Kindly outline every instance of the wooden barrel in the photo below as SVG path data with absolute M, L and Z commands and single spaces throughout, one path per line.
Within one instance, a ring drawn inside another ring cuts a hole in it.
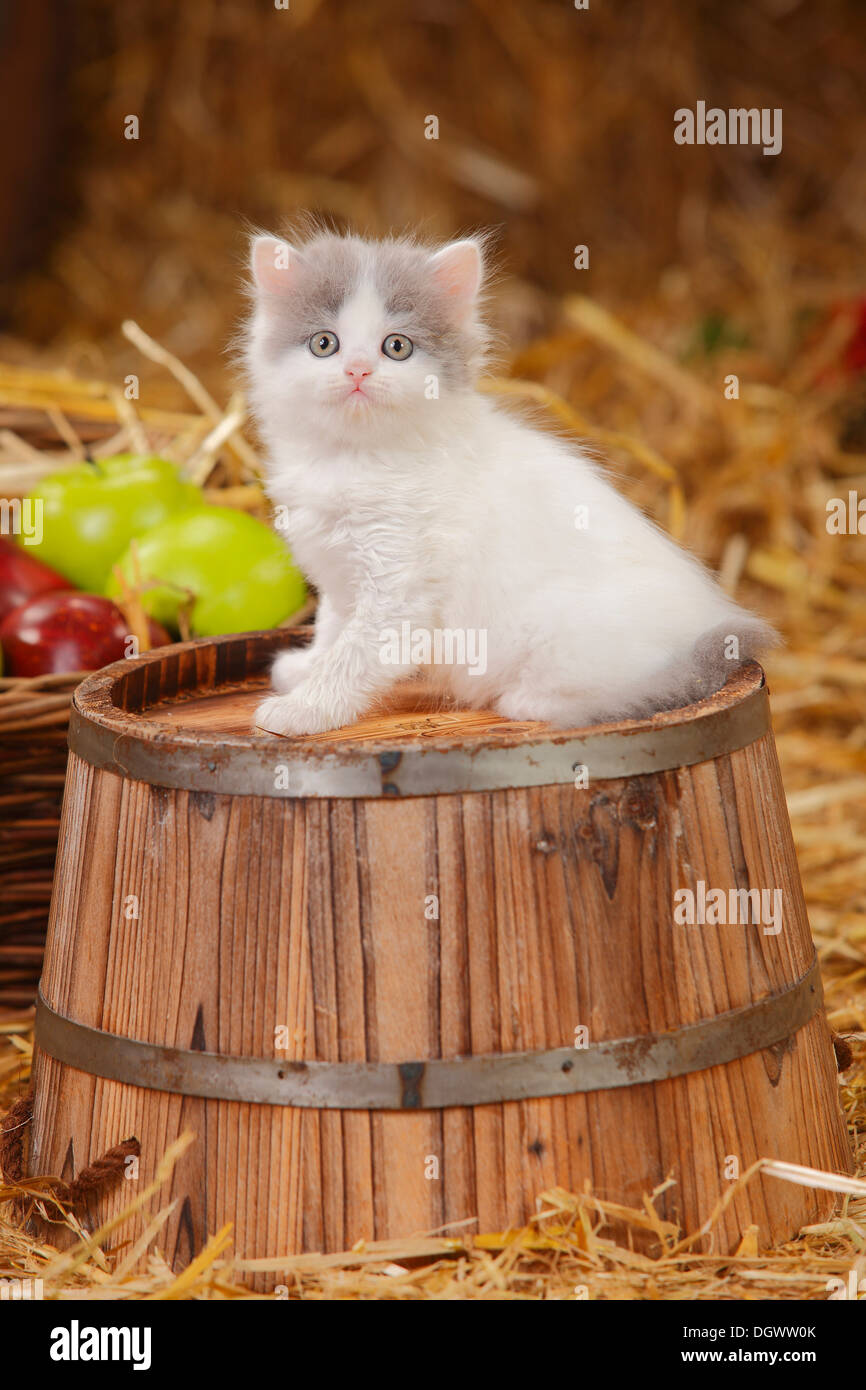
M 347 1249 L 360 1239 L 393 1238 L 475 1218 L 482 1232 L 525 1223 L 543 1190 L 558 1186 L 633 1205 L 672 1178 L 656 1205 L 663 1217 L 694 1233 L 737 1176 L 762 1155 L 847 1173 L 851 1169 L 833 1056 L 759 666 L 744 667 L 716 697 L 651 719 L 569 731 L 428 707 L 414 684 L 378 716 L 331 734 L 293 740 L 248 732 L 274 650 L 309 636 L 285 631 L 187 643 L 119 664 L 86 680 L 76 693 L 59 855 L 38 1018 L 31 1172 L 72 1176 L 130 1135 L 141 1140 L 138 1185 L 150 1181 L 168 1145 L 187 1128 L 198 1136 L 175 1169 L 169 1195 L 178 1201 L 160 1237 L 168 1260 L 182 1266 L 228 1221 L 241 1258 Z M 833 1208 L 830 1195 L 761 1176 L 744 1185 L 713 1227 L 714 1248 L 731 1249 L 752 1222 L 765 1244 L 786 1239 Z M 128 1205 L 138 1186 L 124 1181 L 91 1203 L 90 1225 Z M 113 1242 L 134 1236 L 136 1217 L 113 1232 Z

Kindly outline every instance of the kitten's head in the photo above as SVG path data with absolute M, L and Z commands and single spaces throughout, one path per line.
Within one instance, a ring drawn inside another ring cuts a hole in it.
M 440 398 L 470 388 L 483 356 L 485 336 L 477 307 L 483 272 L 482 243 L 476 239 L 460 240 L 435 250 L 404 240 L 373 241 L 319 231 L 297 244 L 262 234 L 253 237 L 251 251 L 254 309 L 244 346 L 253 402 L 267 430 L 285 438 L 305 434 L 334 443 L 383 444 L 403 428 L 417 430 L 433 424 Z

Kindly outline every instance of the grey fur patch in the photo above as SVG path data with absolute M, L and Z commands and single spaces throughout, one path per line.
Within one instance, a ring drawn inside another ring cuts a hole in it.
M 781 638 L 766 622 L 756 616 L 744 613 L 724 622 L 704 634 L 695 645 L 692 657 L 692 669 L 696 692 L 702 696 L 712 693 L 721 688 L 734 670 L 744 663 L 779 645 Z M 732 638 L 736 639 L 736 656 L 727 656 L 727 650 Z
M 487 338 L 482 324 L 474 313 L 461 325 L 454 324 L 446 294 L 436 285 L 428 261 L 436 249 L 404 240 L 369 241 L 355 236 L 343 236 L 325 232 L 317 234 L 294 248 L 299 259 L 290 290 L 282 294 L 265 296 L 270 312 L 269 346 L 275 353 L 305 343 L 316 329 L 332 328 L 340 309 L 364 281 L 374 285 L 390 321 L 388 330 L 406 333 L 418 347 L 435 359 L 444 380 L 468 383 L 482 362 Z
M 269 344 L 276 351 L 303 344 L 318 329 L 331 328 L 343 304 L 357 288 L 361 280 L 363 264 L 363 243 L 357 240 L 323 233 L 295 249 L 297 258 L 289 289 L 279 294 L 263 294 L 270 312 L 271 332 Z
M 722 688 L 730 676 L 746 662 L 779 645 L 781 640 L 778 634 L 759 617 L 743 612 L 737 613 L 700 636 L 686 660 L 678 657 L 652 676 L 644 698 L 616 712 L 615 717 L 649 717 L 658 711 L 679 708 L 686 704 L 706 698 Z M 736 657 L 727 656 L 729 639 L 736 636 L 738 648 Z

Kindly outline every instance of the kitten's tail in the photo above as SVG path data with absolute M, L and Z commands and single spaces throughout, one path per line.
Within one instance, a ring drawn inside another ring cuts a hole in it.
M 656 675 L 644 706 L 632 712 L 646 717 L 660 710 L 675 709 L 707 697 L 717 692 L 738 668 L 761 653 L 779 645 L 781 638 L 772 627 L 756 616 L 735 608 L 729 617 L 700 636 L 687 659 L 677 658 Z
M 702 635 L 695 644 L 690 663 L 695 700 L 717 692 L 739 666 L 780 645 L 782 638 L 769 624 L 754 615 L 736 610 L 729 619 L 717 625 Z

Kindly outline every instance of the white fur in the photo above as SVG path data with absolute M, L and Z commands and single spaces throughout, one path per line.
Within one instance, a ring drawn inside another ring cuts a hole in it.
M 279 735 L 319 732 L 353 722 L 414 666 L 382 664 L 382 635 L 386 629 L 485 629 L 488 669 L 480 676 L 459 665 L 430 667 L 428 673 L 457 704 L 492 708 L 505 717 L 572 726 L 648 712 L 707 693 L 706 666 L 724 678 L 721 644 L 730 634 L 738 639 L 740 660 L 774 639 L 770 629 L 732 603 L 706 571 L 623 498 L 580 450 L 511 416 L 466 384 L 439 385 L 439 398 L 430 399 L 430 376 L 440 372 L 434 355 L 418 351 L 402 363 L 383 356 L 380 344 L 401 325 L 389 321 L 371 283 L 363 282 L 344 304 L 334 322 L 312 325 L 338 333 L 341 351 L 321 360 L 300 344 L 275 355 L 264 345 L 273 304 L 260 294 L 246 345 L 253 400 L 270 450 L 268 495 L 289 510 L 288 540 L 297 562 L 320 590 L 321 603 L 311 648 L 284 654 L 273 664 L 274 695 L 257 710 L 256 724 Z M 466 286 L 476 290 L 463 241 L 454 260 L 456 313 L 465 313 Z M 349 399 L 346 366 L 365 368 L 368 397 Z M 586 529 L 574 525 L 580 508 L 586 508 Z

